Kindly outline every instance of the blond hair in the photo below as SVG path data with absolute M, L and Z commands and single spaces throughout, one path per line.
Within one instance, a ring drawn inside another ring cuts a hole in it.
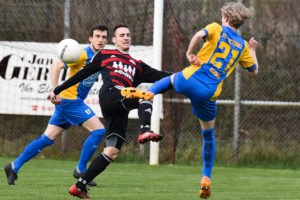
M 251 17 L 252 13 L 250 9 L 243 5 L 243 4 L 235 2 L 230 2 L 226 4 L 221 8 L 222 15 L 223 15 L 228 19 L 229 23 L 229 25 L 235 27 L 235 28 L 239 28 L 244 22 L 246 20 Z

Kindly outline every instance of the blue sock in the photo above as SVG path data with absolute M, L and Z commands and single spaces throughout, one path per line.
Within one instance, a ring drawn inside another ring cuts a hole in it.
M 23 165 L 25 163 L 34 157 L 41 152 L 41 150 L 50 145 L 53 144 L 53 140 L 49 139 L 45 134 L 42 134 L 40 137 L 34 140 L 28 145 L 27 145 L 23 151 L 19 156 L 13 163 L 13 169 L 16 174 L 17 174 L 19 170 Z
M 203 143 L 202 148 L 202 158 L 203 164 L 202 175 L 205 176 L 211 177 L 212 170 L 214 162 L 216 147 L 215 141 L 214 138 L 214 128 L 210 128 L 212 129 L 202 130 Z
M 82 173 L 86 172 L 87 164 L 96 150 L 105 132 L 105 129 L 99 129 L 91 132 L 90 135 L 85 141 L 83 145 L 79 161 L 77 167 L 77 168 L 81 174 Z
M 165 92 L 166 91 L 171 88 L 172 88 L 171 78 L 172 77 L 168 76 L 166 77 L 165 77 L 154 83 L 153 84 L 148 90 L 149 91 L 155 94 L 155 95 L 161 93 Z

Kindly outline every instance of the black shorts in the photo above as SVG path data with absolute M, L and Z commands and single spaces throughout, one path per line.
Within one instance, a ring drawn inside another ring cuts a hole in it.
M 126 140 L 126 132 L 127 128 L 129 111 L 138 108 L 139 104 L 139 99 L 127 99 L 122 96 L 121 97 L 120 90 L 114 87 L 112 87 L 100 92 L 99 97 L 99 101 L 102 112 L 103 118 L 104 116 L 104 121 L 106 132 L 106 139 L 113 135 L 118 137 L 124 141 Z

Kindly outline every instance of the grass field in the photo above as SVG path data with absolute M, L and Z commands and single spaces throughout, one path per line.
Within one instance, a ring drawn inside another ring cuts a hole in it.
M 199 187 L 199 182 L 201 171 L 200 166 L 171 166 L 167 165 L 151 166 L 144 164 L 131 164 L 113 163 L 102 175 L 96 178 L 98 185 L 96 188 L 92 188 L 89 192 L 92 199 L 107 200 L 188 200 L 199 199 L 197 194 Z M 211 200 L 300 200 L 300 170 L 279 170 L 261 169 L 239 168 L 215 167 L 213 172 Z M 4 170 L 1 170 L 0 177 L 0 199 L 11 200 L 66 200 L 75 198 L 68 195 L 67 191 L 71 184 L 75 183 L 75 179 L 71 176 L 76 163 L 72 161 L 48 160 L 40 160 L 34 159 L 24 166 L 19 173 L 19 178 L 14 186 L 8 186 L 5 177 Z M 0 163 L 2 167 L 8 162 L 12 160 L 8 158 L 0 158 Z

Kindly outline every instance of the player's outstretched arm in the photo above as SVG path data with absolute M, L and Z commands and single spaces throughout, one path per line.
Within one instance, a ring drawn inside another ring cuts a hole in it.
M 57 95 L 62 91 L 74 85 L 100 70 L 101 70 L 101 60 L 97 60 L 97 61 L 91 63 L 87 65 L 83 69 L 78 72 L 73 76 L 63 83 L 55 88 L 53 91 L 54 94 Z

